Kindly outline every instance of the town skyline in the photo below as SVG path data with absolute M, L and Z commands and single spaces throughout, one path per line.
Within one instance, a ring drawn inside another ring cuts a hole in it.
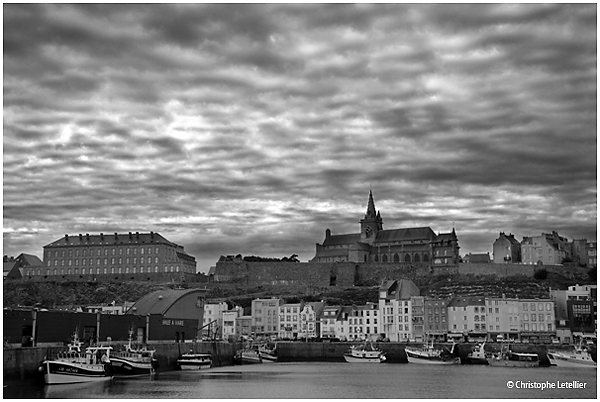
M 461 254 L 492 252 L 492 244 L 501 231 L 519 238 L 555 231 L 567 238 L 597 241 L 597 166 L 596 133 L 597 104 L 596 3 L 584 4 L 482 4 L 470 5 L 372 4 L 340 5 L 308 4 L 132 4 L 4 4 L 3 255 L 42 254 L 44 246 L 66 235 L 157 231 L 196 258 L 199 272 L 206 272 L 223 255 L 298 256 L 301 261 L 312 259 L 328 228 L 334 234 L 357 233 L 371 189 L 385 229 L 430 226 L 436 234 L 456 230 Z

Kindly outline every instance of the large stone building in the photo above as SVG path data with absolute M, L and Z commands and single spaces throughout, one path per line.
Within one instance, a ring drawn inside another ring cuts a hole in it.
M 370 192 L 365 216 L 360 222 L 360 233 L 332 235 L 330 229 L 326 229 L 324 242 L 316 245 L 316 254 L 312 262 L 335 262 L 342 261 L 365 262 L 400 263 L 418 263 L 422 262 L 434 265 L 457 265 L 459 261 L 459 249 L 457 237 L 454 228 L 451 233 L 437 234 L 429 227 L 408 228 L 384 230 L 382 217 L 375 207 L 372 192 Z
M 157 233 L 152 232 L 148 233 L 130 232 L 126 234 L 101 234 L 97 235 L 81 234 L 74 236 L 67 234 L 62 238 L 44 246 L 44 268 L 30 274 L 45 276 L 50 279 L 58 277 L 72 277 L 117 274 L 127 274 L 133 277 L 157 273 L 182 274 L 196 274 L 196 262 L 194 257 L 186 253 L 183 246 L 173 243 Z
M 501 264 L 514 263 L 521 262 L 521 245 L 518 240 L 516 240 L 513 234 L 506 235 L 504 232 L 500 232 L 498 239 L 497 238 L 493 245 L 493 262 Z
M 521 243 L 522 262 L 525 264 L 554 265 L 561 264 L 565 258 L 571 258 L 571 245 L 566 238 L 559 236 L 557 232 L 553 231 L 552 233 L 543 233 L 539 236 L 525 237 Z

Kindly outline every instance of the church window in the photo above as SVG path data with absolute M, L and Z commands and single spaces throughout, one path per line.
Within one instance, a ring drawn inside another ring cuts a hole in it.
M 386 254 L 385 253 L 382 257 L 382 262 L 387 263 L 388 259 Z
M 411 258 L 410 254 L 407 253 L 405 256 L 404 260 L 406 263 L 410 263 L 411 262 Z
M 394 263 L 399 263 L 400 261 L 400 256 L 396 253 L 395 252 L 393 259 L 394 259 Z
M 420 258 L 418 254 L 415 254 L 414 258 L 414 262 L 416 263 L 420 262 Z

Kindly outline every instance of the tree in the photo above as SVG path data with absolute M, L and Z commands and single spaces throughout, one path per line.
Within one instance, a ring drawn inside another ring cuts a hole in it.
M 544 268 L 545 269 L 540 269 L 535 271 L 534 274 L 534 278 L 537 280 L 543 280 L 547 279 L 548 275 L 548 271 Z

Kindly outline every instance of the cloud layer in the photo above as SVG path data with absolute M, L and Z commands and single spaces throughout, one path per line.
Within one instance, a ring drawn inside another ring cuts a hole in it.
M 520 238 L 554 230 L 567 237 L 596 240 L 597 180 L 596 126 L 597 108 L 597 5 L 530 4 L 424 5 L 387 4 L 329 5 L 266 5 L 248 4 L 172 5 L 4 4 L 4 134 L 3 138 L 4 254 L 32 253 L 41 256 L 43 246 L 65 234 L 155 231 L 180 244 L 199 261 L 199 270 L 206 271 L 223 254 L 282 256 L 297 253 L 304 262 L 314 256 L 314 244 L 323 240 L 326 227 L 339 234 L 357 232 L 371 188 L 387 229 L 430 225 L 435 232 L 456 228 L 463 253 L 490 251 L 499 231 L 513 232 Z

